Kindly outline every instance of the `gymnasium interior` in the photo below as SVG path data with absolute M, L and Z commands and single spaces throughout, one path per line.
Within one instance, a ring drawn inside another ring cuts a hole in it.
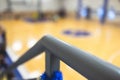
M 120 0 L 0 0 L 0 75 L 0 80 L 120 80 L 120 22 Z M 4 51 L 2 48 L 4 45 Z

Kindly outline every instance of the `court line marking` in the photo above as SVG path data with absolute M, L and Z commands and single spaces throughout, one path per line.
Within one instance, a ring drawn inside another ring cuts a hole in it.
M 41 73 L 37 71 L 37 70 L 31 73 L 30 73 L 24 65 L 21 65 L 17 68 L 23 79 L 27 79 L 36 78 L 41 75 Z M 9 46 L 8 48 L 7 46 L 6 52 L 7 50 L 8 54 L 10 57 L 12 61 L 13 62 L 17 61 L 19 58 L 19 56 L 14 53 Z
M 120 55 L 120 51 L 118 51 L 113 54 L 112 55 L 108 60 L 111 64 L 115 58 Z

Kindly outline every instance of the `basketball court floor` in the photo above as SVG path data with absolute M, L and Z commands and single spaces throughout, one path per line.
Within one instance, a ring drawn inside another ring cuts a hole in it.
M 99 21 L 95 20 L 93 21 L 89 21 L 81 19 L 82 20 L 68 19 L 63 19 L 56 22 L 49 21 L 45 22 L 41 22 L 35 23 L 28 22 L 21 20 L 6 20 L 0 21 L 0 25 L 1 24 L 5 27 L 7 35 L 7 50 L 13 61 L 15 57 L 16 59 L 22 55 L 28 50 L 39 40 L 43 37 L 43 36 L 48 34 L 58 38 L 74 46 L 79 48 L 96 56 L 117 66 L 120 67 L 120 27 L 118 26 L 113 25 L 109 24 L 101 25 Z M 26 73 L 27 74 L 23 76 L 26 77 L 31 77 L 31 75 L 34 76 L 39 77 L 40 74 L 44 73 L 45 69 L 45 61 L 44 54 L 38 56 L 33 59 L 22 65 L 23 68 L 24 66 L 24 69 L 18 70 L 24 74 Z M 62 62 L 61 63 L 61 70 L 64 76 L 64 80 L 87 80 L 71 68 Z M 82 30 L 90 34 L 88 35 L 75 35 L 77 31 L 78 32 L 82 32 Z M 69 31 L 71 33 L 69 34 L 65 34 L 65 31 Z

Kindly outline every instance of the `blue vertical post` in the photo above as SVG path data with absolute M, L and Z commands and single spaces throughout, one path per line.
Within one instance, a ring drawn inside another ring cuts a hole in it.
M 81 16 L 82 4 L 82 0 L 78 0 L 77 11 L 77 18 L 79 19 Z
M 101 18 L 101 23 L 104 24 L 106 20 L 107 16 L 108 8 L 108 4 L 109 0 L 104 0 L 103 6 L 102 10 L 103 8 L 103 14 Z
M 8 12 L 12 12 L 12 4 L 11 0 L 7 0 L 7 10 Z

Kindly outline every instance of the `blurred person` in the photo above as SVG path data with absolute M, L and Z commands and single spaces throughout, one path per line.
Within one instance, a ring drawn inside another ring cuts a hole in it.
M 6 35 L 5 31 L 1 25 L 0 28 L 0 66 L 4 66 L 2 67 L 7 68 L 7 65 L 5 63 L 6 51 Z
M 6 33 L 3 27 L 0 25 L 0 71 L 1 71 L 8 68 L 8 66 L 6 62 L 5 61 L 6 56 L 7 58 L 6 49 Z M 7 80 L 12 80 L 13 76 L 12 72 L 8 72 L 10 73 L 7 73 Z M 0 80 L 1 80 L 1 79 L 0 78 Z
M 59 10 L 58 14 L 61 18 L 65 18 L 66 17 L 66 13 L 63 7 L 61 10 L 60 8 L 60 12 Z
M 0 25 L 0 55 L 6 56 L 6 52 L 5 54 L 6 48 L 6 33 L 3 27 Z
M 5 31 L 1 25 L 0 26 L 0 70 L 2 73 L 3 69 L 6 69 L 7 68 L 7 64 L 5 63 L 6 51 L 5 53 L 6 46 L 6 42 Z
M 92 8 L 88 7 L 86 9 L 87 12 L 86 19 L 91 19 L 91 9 Z

